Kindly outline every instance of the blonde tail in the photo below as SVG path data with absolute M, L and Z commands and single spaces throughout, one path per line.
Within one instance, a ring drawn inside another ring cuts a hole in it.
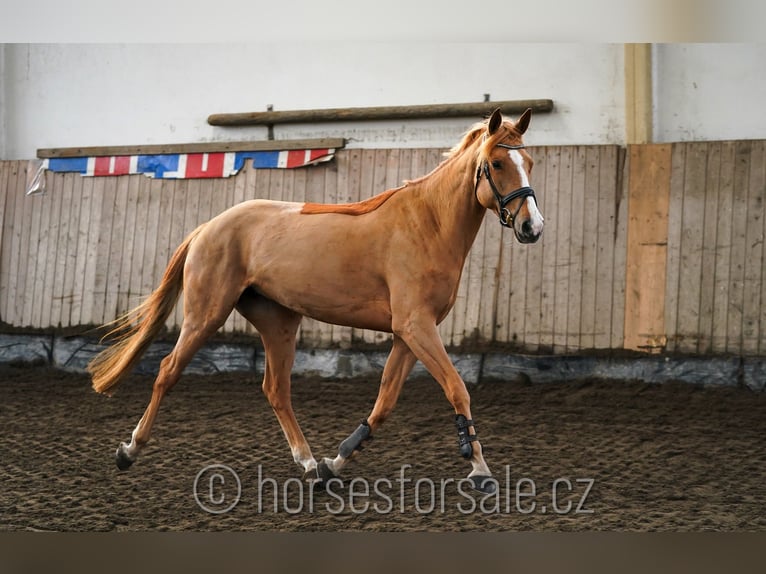
M 111 394 L 114 388 L 130 373 L 152 341 L 162 329 L 167 319 L 175 307 L 183 287 L 183 269 L 192 242 L 204 226 L 200 226 L 189 235 L 174 253 L 166 269 L 160 285 L 145 301 L 122 317 L 108 324 L 113 327 L 106 337 L 119 333 L 114 344 L 100 353 L 92 359 L 87 368 L 92 377 L 92 383 L 94 390 L 100 393 Z

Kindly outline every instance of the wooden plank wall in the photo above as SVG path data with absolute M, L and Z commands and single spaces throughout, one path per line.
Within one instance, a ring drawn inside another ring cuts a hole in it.
M 763 260 L 765 161 L 764 141 L 671 144 L 662 152 L 641 146 L 550 146 L 530 149 L 536 161 L 532 179 L 546 223 L 544 237 L 535 245 L 521 245 L 489 215 L 486 219 L 465 267 L 455 307 L 439 329 L 447 345 L 456 349 L 488 344 L 510 345 L 527 352 L 569 353 L 587 349 L 640 348 L 640 336 L 667 342 L 667 351 L 762 354 L 766 349 L 766 313 L 760 305 L 766 270 Z M 88 179 L 72 174 L 46 174 L 46 195 L 25 196 L 27 162 L 0 161 L 0 322 L 16 328 L 85 328 L 112 320 L 140 301 L 158 282 L 172 251 L 193 228 L 230 206 L 252 197 L 336 203 L 363 199 L 430 171 L 443 158 L 441 149 L 345 149 L 330 164 L 291 170 L 243 170 L 238 176 L 221 180 L 152 180 L 140 175 Z M 321 347 L 384 343 L 388 335 L 304 320 L 299 344 Z M 668 172 L 667 222 L 647 234 L 639 218 L 649 216 L 654 175 L 644 179 L 641 158 L 659 162 L 655 169 Z M 235 312 L 222 330 L 232 333 L 255 333 Z M 653 299 L 641 282 L 665 283 L 665 291 Z M 181 305 L 167 323 L 173 331 L 181 322 Z M 668 242 L 650 239 L 663 236 L 664 224 Z
M 665 316 L 668 350 L 689 353 L 729 353 L 751 355 L 766 353 L 766 266 L 764 259 L 764 201 L 766 193 L 766 142 L 762 140 L 673 144 L 670 195 L 670 216 L 668 228 L 667 278 Z

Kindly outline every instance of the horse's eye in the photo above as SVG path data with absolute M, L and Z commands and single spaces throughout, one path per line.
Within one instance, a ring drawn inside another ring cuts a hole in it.
M 502 167 L 502 162 L 498 160 L 494 160 L 493 159 L 492 164 L 493 169 L 501 169 Z

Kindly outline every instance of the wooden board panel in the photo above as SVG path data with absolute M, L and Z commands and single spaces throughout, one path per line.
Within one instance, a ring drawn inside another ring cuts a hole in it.
M 500 228 L 497 241 L 498 245 L 497 266 L 495 270 L 495 310 L 492 334 L 492 341 L 508 341 L 510 337 L 510 324 L 509 320 L 513 262 L 512 257 L 513 250 L 508 240 L 508 236 Z M 497 227 L 501 227 L 497 222 Z
M 715 225 L 716 233 L 716 252 L 714 272 L 715 278 L 715 295 L 712 322 L 712 336 L 711 347 L 713 352 L 717 353 L 726 352 L 728 345 L 728 325 L 729 271 L 731 262 L 732 240 L 732 218 L 735 154 L 735 142 L 722 142 L 721 147 L 721 161 L 719 181 L 718 185 L 717 216 Z
M 540 148 L 541 154 L 537 156 L 532 181 L 537 191 L 539 209 L 546 220 L 544 234 L 539 243 L 530 246 L 518 244 L 513 238 L 509 238 L 514 248 L 513 262 L 515 266 L 512 277 L 513 282 L 512 289 L 514 293 L 511 299 L 511 314 L 524 313 L 523 321 L 518 321 L 515 325 L 523 325 L 523 332 L 518 332 L 518 342 L 522 344 L 527 351 L 536 352 L 541 344 L 541 339 L 543 308 L 542 303 L 544 295 L 543 266 L 545 247 L 550 241 L 555 241 L 555 226 L 551 229 L 551 216 L 547 209 L 555 204 L 556 188 L 550 188 L 548 184 L 552 180 L 555 169 L 552 165 L 558 157 L 558 148 L 552 147 Z M 515 295 L 523 289 L 523 303 L 518 301 Z M 522 258 L 517 258 L 517 254 L 523 253 Z M 524 261 L 526 265 L 519 265 L 520 261 Z M 526 286 L 522 288 L 522 280 Z
M 681 268 L 684 222 L 683 214 L 684 192 L 684 183 L 687 147 L 682 144 L 674 144 L 672 153 L 670 210 L 675 216 L 669 221 L 668 230 L 668 239 L 666 277 L 667 282 L 665 311 L 666 331 L 669 341 L 667 348 L 674 351 L 679 350 L 679 343 L 683 337 L 679 332 L 678 318 Z
M 166 180 L 156 187 L 154 192 L 158 197 L 156 220 L 157 224 L 154 236 L 154 266 L 152 284 L 149 291 L 152 291 L 158 287 L 171 256 L 176 247 L 170 245 L 170 237 L 172 232 L 173 210 L 173 199 L 177 182 L 173 180 Z M 209 190 L 211 185 L 207 181 L 203 183 Z M 166 323 L 171 323 L 170 317 Z
M 131 292 L 132 277 L 137 271 L 133 266 L 133 256 L 137 235 L 137 207 L 141 186 L 141 180 L 145 179 L 143 175 L 130 176 L 125 194 L 124 238 L 122 243 L 123 255 L 121 261 L 118 283 L 119 283 L 119 290 L 116 303 L 117 307 L 117 316 L 122 316 L 140 303 L 139 298 Z
M 85 280 L 87 273 L 87 245 L 89 229 L 91 224 L 93 191 L 94 178 L 83 178 L 82 185 L 80 191 L 77 234 L 74 246 L 76 252 L 72 254 L 74 273 L 74 278 L 72 288 L 72 301 L 70 311 L 70 325 L 81 325 L 88 324 L 83 321 L 83 307 L 86 290 Z M 90 286 L 86 289 L 90 290 Z
M 615 349 L 624 349 L 624 333 L 626 282 L 627 247 L 628 209 L 628 179 L 626 175 L 627 153 L 625 149 L 614 146 L 616 160 L 614 180 L 615 178 L 616 223 L 614 241 L 612 314 L 610 348 Z
M 69 173 L 63 175 L 59 192 L 61 200 L 58 224 L 55 262 L 55 266 L 53 272 L 56 279 L 53 285 L 53 290 L 51 302 L 51 327 L 59 327 L 63 325 L 63 298 L 69 294 L 64 291 L 64 277 L 66 273 L 66 265 L 71 252 L 76 246 L 69 244 L 69 227 L 72 221 L 71 212 L 73 191 L 75 179 L 81 176 Z
M 760 140 L 757 145 L 758 152 L 753 154 L 752 158 L 751 175 L 751 189 L 754 194 L 754 199 L 756 203 L 763 203 L 766 192 L 766 141 Z M 766 354 L 766 250 L 762 254 L 761 266 L 760 289 L 760 308 L 758 312 L 759 330 L 760 335 L 757 349 L 754 353 L 760 355 Z M 766 216 L 762 216 L 761 231 L 763 237 L 766 237 Z
M 150 207 L 151 181 L 145 177 L 137 177 L 137 183 L 135 207 L 136 212 L 133 250 L 131 254 L 131 260 L 128 290 L 128 298 L 130 302 L 130 309 L 142 302 L 148 293 L 144 288 L 144 275 L 147 267 L 154 263 L 146 259 L 146 246 L 148 242 L 149 216 Z
M 12 325 L 16 325 L 16 315 L 15 311 L 16 299 L 16 281 L 19 270 L 19 258 L 18 254 L 19 246 L 18 236 L 21 223 L 21 213 L 23 209 L 20 204 L 22 195 L 19 191 L 18 179 L 21 166 L 21 162 L 9 162 L 7 177 L 7 193 L 5 217 L 3 231 L 4 238 L 3 243 L 3 258 L 0 272 L 2 279 L 0 286 L 0 296 L 2 296 L 2 305 L 0 311 L 3 321 Z
M 105 279 L 105 287 L 106 293 L 103 317 L 103 322 L 108 322 L 120 316 L 119 302 L 122 290 L 121 281 L 123 262 L 130 258 L 130 253 L 126 251 L 126 236 L 129 178 L 118 178 L 114 190 L 114 198 L 112 211 L 108 256 L 108 264 Z
M 281 184 L 277 184 L 278 188 L 279 197 L 274 196 L 274 199 L 286 201 L 294 201 L 294 195 L 295 191 L 294 186 L 294 170 L 288 170 L 282 169 L 276 174 L 277 180 L 281 179 Z M 272 188 L 274 188 L 275 184 L 274 178 L 272 178 Z
M 764 161 L 764 141 L 753 141 L 751 147 L 749 161 L 749 170 L 747 182 L 747 209 L 745 239 L 745 262 L 743 292 L 743 306 L 742 353 L 748 355 L 757 353 L 762 336 L 760 323 L 762 300 L 762 276 L 764 264 L 764 195 L 766 191 L 766 177 Z
M 732 248 L 730 256 L 729 273 L 727 321 L 727 351 L 731 353 L 739 353 L 743 352 L 744 300 L 744 291 L 747 245 L 746 247 L 748 196 L 748 187 L 752 142 L 748 141 L 736 142 L 735 149 L 732 201 L 732 232 L 731 236 Z
M 27 163 L 20 163 L 17 184 L 22 206 L 19 252 L 19 265 L 16 280 L 17 297 L 15 308 L 16 322 L 22 326 L 29 326 L 29 316 L 25 313 L 26 303 L 29 299 L 29 290 L 33 285 L 35 268 L 34 259 L 35 255 L 32 243 L 36 248 L 36 242 L 32 236 L 36 208 L 35 197 L 25 195 Z
M 272 176 L 276 170 L 266 169 L 262 170 L 257 170 L 257 176 L 255 179 L 255 185 L 253 189 L 253 198 L 273 199 L 275 197 L 275 193 L 272 189 L 271 180 Z
M 666 263 L 668 240 L 668 217 L 670 206 L 670 190 L 671 146 L 664 144 L 642 146 L 630 146 L 629 207 L 626 265 L 625 314 L 625 347 L 629 349 L 651 349 L 665 346 L 665 327 L 664 304 L 667 280 L 666 273 Z M 599 256 L 599 275 L 603 272 L 604 260 Z M 605 275 L 599 278 L 602 283 L 606 280 Z M 597 315 L 600 307 L 597 301 Z M 600 339 L 596 336 L 596 346 Z
M 598 202 L 599 206 L 598 225 L 598 262 L 596 296 L 596 325 L 594 346 L 598 349 L 609 349 L 611 342 L 611 335 L 612 325 L 611 316 L 614 306 L 612 298 L 615 272 L 615 241 L 617 218 L 617 192 L 616 179 L 618 155 L 616 146 L 599 146 L 599 187 Z
M 492 214 L 487 214 L 483 223 L 478 237 L 484 240 L 484 252 L 481 261 L 482 266 L 479 314 L 477 326 L 481 344 L 492 343 L 496 338 L 498 307 L 499 307 L 498 296 L 501 279 L 500 272 L 502 265 L 500 259 L 503 253 L 502 245 L 504 236 L 501 225 Z
M 85 189 L 88 183 L 87 178 L 79 177 L 74 177 L 74 182 L 70 204 L 70 220 L 67 234 L 66 269 L 64 276 L 56 279 L 64 282 L 64 299 L 62 303 L 62 314 L 61 321 L 63 327 L 80 325 L 80 309 L 82 294 L 78 289 L 80 285 L 80 274 L 77 265 L 78 261 L 77 252 L 81 230 L 82 202 Z
M 676 331 L 677 342 L 676 349 L 686 353 L 697 352 L 699 345 L 701 285 L 703 268 L 702 260 L 705 202 L 705 180 L 707 168 L 707 144 L 703 143 L 684 144 L 686 149 L 682 187 L 681 232 L 680 256 L 678 274 L 679 293 L 676 299 L 677 314 Z
M 98 178 L 94 184 L 98 186 L 96 192 L 102 195 L 101 211 L 96 215 L 96 221 L 98 228 L 98 237 L 96 257 L 96 265 L 93 288 L 93 318 L 96 324 L 103 324 L 114 318 L 107 308 L 107 293 L 112 292 L 115 286 L 109 283 L 109 276 L 110 256 L 112 252 L 112 230 L 114 223 L 117 178 L 110 177 L 108 178 Z M 147 235 L 146 244 L 152 244 L 156 234 L 156 226 L 147 228 Z M 156 219 L 156 205 L 147 214 L 149 220 Z M 150 199 L 155 196 L 157 194 L 150 194 Z
M 485 244 L 485 235 L 487 223 L 486 220 L 480 228 L 474 243 L 465 263 L 463 276 L 461 280 L 460 291 L 458 297 L 464 306 L 462 327 L 460 330 L 454 329 L 449 343 L 453 346 L 459 346 L 465 341 L 480 343 L 482 334 L 479 329 L 480 312 L 483 301 L 483 276 Z
M 582 311 L 582 287 L 583 253 L 582 247 L 584 234 L 583 225 L 585 205 L 586 165 L 587 158 L 586 149 L 582 146 L 577 146 L 573 151 L 571 181 L 569 190 L 565 192 L 570 198 L 570 225 L 567 266 L 568 270 L 567 292 L 568 300 L 566 308 L 562 309 L 561 314 L 566 313 L 566 326 L 564 344 L 564 352 L 575 352 L 581 348 L 580 335 L 581 331 L 580 327 Z
M 581 348 L 591 349 L 595 347 L 596 324 L 597 271 L 598 267 L 598 215 L 600 167 L 600 152 L 598 147 L 589 147 L 586 151 L 584 207 L 583 216 L 582 263 L 581 296 L 580 343 Z
M 7 161 L 0 161 L 0 321 L 6 322 L 6 311 L 5 304 L 7 301 L 6 295 L 7 287 L 7 276 L 10 270 L 7 267 L 7 260 L 3 257 L 4 249 L 8 242 L 6 235 L 10 226 L 6 218 L 12 219 L 13 213 L 13 209 L 10 203 L 13 195 L 9 185 L 9 177 L 12 167 L 13 162 Z
M 27 249 L 26 285 L 24 292 L 21 323 L 34 328 L 35 324 L 34 314 L 38 314 L 35 303 L 41 289 L 40 283 L 42 283 L 45 264 L 45 256 L 40 249 L 42 226 L 41 220 L 44 209 L 44 195 L 25 195 L 25 199 L 31 212 L 28 220 L 29 230 L 29 241 Z M 25 181 L 29 176 L 29 170 L 34 167 L 27 163 Z
M 558 243 L 558 237 L 561 232 L 561 221 L 557 219 L 558 214 L 556 207 L 560 200 L 559 176 L 561 164 L 562 147 L 557 146 L 549 148 L 546 160 L 546 169 L 544 195 L 542 203 L 542 214 L 551 213 L 546 222 L 545 238 L 540 246 L 532 246 L 542 248 L 540 296 L 539 333 L 538 345 L 547 352 L 553 351 L 554 320 L 556 285 L 556 267 Z
M 505 319 L 506 327 L 501 326 L 496 332 L 496 342 L 507 342 L 516 345 L 522 345 L 526 342 L 525 333 L 525 323 L 527 319 L 527 295 L 530 290 L 528 286 L 528 253 L 541 250 L 540 245 L 526 246 L 518 243 L 510 230 L 503 230 L 502 235 L 502 251 L 500 269 L 500 282 L 498 290 L 498 323 Z M 542 195 L 544 191 L 534 178 L 545 171 L 538 166 L 544 166 L 545 149 L 536 148 L 534 155 L 536 163 L 536 167 L 530 182 L 536 191 L 541 210 L 542 208 Z
M 704 215 L 701 225 L 702 237 L 701 269 L 699 311 L 698 342 L 697 353 L 708 353 L 712 351 L 713 326 L 713 319 L 716 295 L 717 222 L 719 216 L 718 209 L 722 153 L 721 152 L 722 144 L 718 142 L 712 142 L 705 147 L 707 159 L 704 177 Z
M 570 284 L 572 240 L 572 223 L 573 163 L 573 148 L 564 146 L 560 151 L 558 175 L 556 184 L 556 209 L 555 213 L 556 227 L 556 235 L 554 273 L 554 281 L 551 289 L 553 300 L 552 344 L 554 353 L 561 353 L 567 350 L 568 323 L 570 304 Z
M 25 210 L 28 205 L 27 198 L 24 194 L 25 168 L 24 162 L 18 162 L 15 172 L 15 183 L 13 187 L 16 200 L 13 231 L 11 268 L 14 270 L 11 279 L 9 297 L 9 317 L 15 325 L 23 326 L 20 315 L 19 308 L 24 296 L 22 281 L 27 264 L 27 255 L 24 250 L 24 238 L 26 225 Z
M 22 324 L 28 326 L 35 327 L 34 315 L 37 308 L 35 302 L 39 300 L 40 283 L 42 283 L 45 264 L 45 256 L 40 250 L 41 236 L 41 220 L 45 195 L 25 195 L 25 199 L 31 212 L 29 223 L 30 229 L 27 262 L 25 295 L 23 301 Z M 27 170 L 32 169 L 28 163 Z
M 100 324 L 104 322 L 103 317 L 97 317 L 94 310 L 95 288 L 97 268 L 100 263 L 98 256 L 99 238 L 101 230 L 101 224 L 100 219 L 104 197 L 103 187 L 104 183 L 104 178 L 93 178 L 93 180 L 85 183 L 90 185 L 89 189 L 90 195 L 88 226 L 82 228 L 81 232 L 86 233 L 85 266 L 85 271 L 83 279 L 83 291 L 81 311 L 81 323 L 88 325 Z M 139 249 L 130 254 L 136 258 L 140 258 L 143 254 Z M 144 238 L 145 234 L 139 231 L 135 238 Z M 138 218 L 143 219 L 139 214 Z
M 109 321 L 123 315 L 130 309 L 139 303 L 138 297 L 131 297 L 130 289 L 133 261 L 133 255 L 136 238 L 137 220 L 136 206 L 138 201 L 139 189 L 139 181 L 146 178 L 142 176 L 130 176 L 125 178 L 121 178 L 117 185 L 109 250 L 110 261 L 107 273 L 107 290 L 114 292 L 106 297 L 104 320 Z

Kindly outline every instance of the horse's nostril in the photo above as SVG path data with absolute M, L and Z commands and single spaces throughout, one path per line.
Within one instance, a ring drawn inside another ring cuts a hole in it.
M 527 220 L 522 223 L 522 233 L 526 234 L 530 234 L 532 230 L 532 226 L 530 221 L 528 220 Z

